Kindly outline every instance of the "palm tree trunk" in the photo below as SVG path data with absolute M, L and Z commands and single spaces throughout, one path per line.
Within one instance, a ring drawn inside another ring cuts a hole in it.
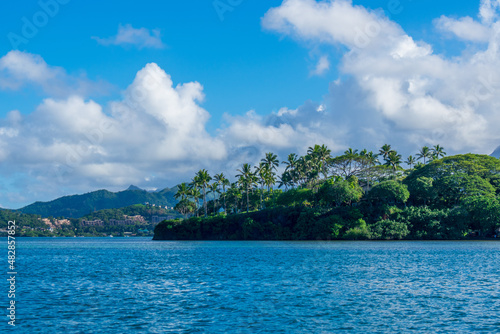
M 249 193 L 248 184 L 247 187 L 246 191 L 247 203 L 247 214 L 249 211 Z
M 263 206 L 263 185 L 261 182 L 261 186 L 260 199 L 260 210 L 262 210 Z
M 205 217 L 207 217 L 207 209 L 206 194 L 206 188 L 204 185 L 203 190 L 203 198 Z

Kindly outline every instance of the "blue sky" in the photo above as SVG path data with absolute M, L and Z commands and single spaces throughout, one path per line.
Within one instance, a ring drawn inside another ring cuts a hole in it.
M 340 0 L 321 2 L 309 0 L 270 1 L 133 1 L 107 2 L 67 0 L 9 2 L 1 11 L 0 42 L 0 207 L 17 208 L 37 200 L 50 200 L 59 196 L 105 188 L 112 190 L 124 189 L 132 183 L 145 188 L 163 188 L 188 180 L 196 169 L 206 168 L 213 173 L 223 170 L 230 176 L 241 162 L 256 162 L 265 151 L 275 151 L 283 160 L 290 151 L 302 154 L 309 145 L 326 143 L 336 154 L 351 146 L 376 151 L 381 144 L 388 142 L 405 155 L 413 154 L 420 146 L 442 144 L 450 154 L 465 152 L 490 153 L 500 142 L 492 126 L 497 120 L 496 50 L 498 1 L 354 1 Z M 139 106 L 127 104 L 135 88 L 143 86 L 150 72 L 162 82 Z M 112 131 L 94 130 L 104 121 L 114 123 Z M 26 21 L 40 26 L 26 36 Z M 130 109 L 125 114 L 118 111 L 120 103 Z M 176 90 L 176 86 L 184 84 L 185 90 Z

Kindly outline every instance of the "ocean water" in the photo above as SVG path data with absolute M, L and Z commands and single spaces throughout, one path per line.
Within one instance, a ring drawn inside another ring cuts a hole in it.
M 147 238 L 23 238 L 17 240 L 16 328 L 7 325 L 7 316 L 0 326 L 1 332 L 30 333 L 412 333 L 500 333 L 500 241 L 457 242 L 230 242 L 152 241 Z M 5 283 L 5 301 L 8 287 Z

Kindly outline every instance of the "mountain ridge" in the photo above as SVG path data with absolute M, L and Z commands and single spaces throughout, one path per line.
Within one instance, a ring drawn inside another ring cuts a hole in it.
M 493 151 L 494 152 L 489 155 L 496 158 L 499 158 L 500 160 L 500 146 L 499 146 Z
M 83 194 L 71 195 L 64 196 L 47 202 L 38 201 L 17 210 L 22 213 L 37 214 L 43 217 L 51 217 L 80 218 L 88 214 L 99 210 L 108 209 L 116 209 L 125 207 L 136 204 L 142 204 L 147 202 L 151 204 L 173 207 L 178 202 L 174 197 L 177 187 L 169 188 L 165 188 L 156 192 L 150 192 L 131 185 L 127 190 L 116 192 L 112 192 L 105 189 L 101 189 Z

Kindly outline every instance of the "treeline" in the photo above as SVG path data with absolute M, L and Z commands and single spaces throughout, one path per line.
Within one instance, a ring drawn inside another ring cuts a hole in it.
M 216 174 L 213 179 L 206 170 L 199 171 L 190 184 L 180 184 L 176 196 L 180 201 L 175 209 L 191 219 L 164 222 L 155 229 L 155 239 L 242 239 L 287 240 L 372 239 L 456 239 L 475 236 L 488 237 L 496 235 L 500 219 L 500 160 L 488 156 L 468 154 L 448 157 L 441 146 L 423 147 L 415 157 L 410 156 L 406 160 L 407 169 L 402 167 L 403 159 L 390 145 L 385 145 L 376 153 L 349 149 L 340 156 L 332 157 L 329 148 L 317 145 L 308 149 L 306 156 L 289 155 L 282 173 L 278 175 L 279 160 L 275 154 L 268 152 L 256 167 L 245 163 L 236 173 L 236 182 L 230 183 L 223 174 Z M 206 200 L 207 193 L 213 193 L 216 198 L 210 202 Z M 201 215 L 207 217 L 203 219 L 195 217 Z

